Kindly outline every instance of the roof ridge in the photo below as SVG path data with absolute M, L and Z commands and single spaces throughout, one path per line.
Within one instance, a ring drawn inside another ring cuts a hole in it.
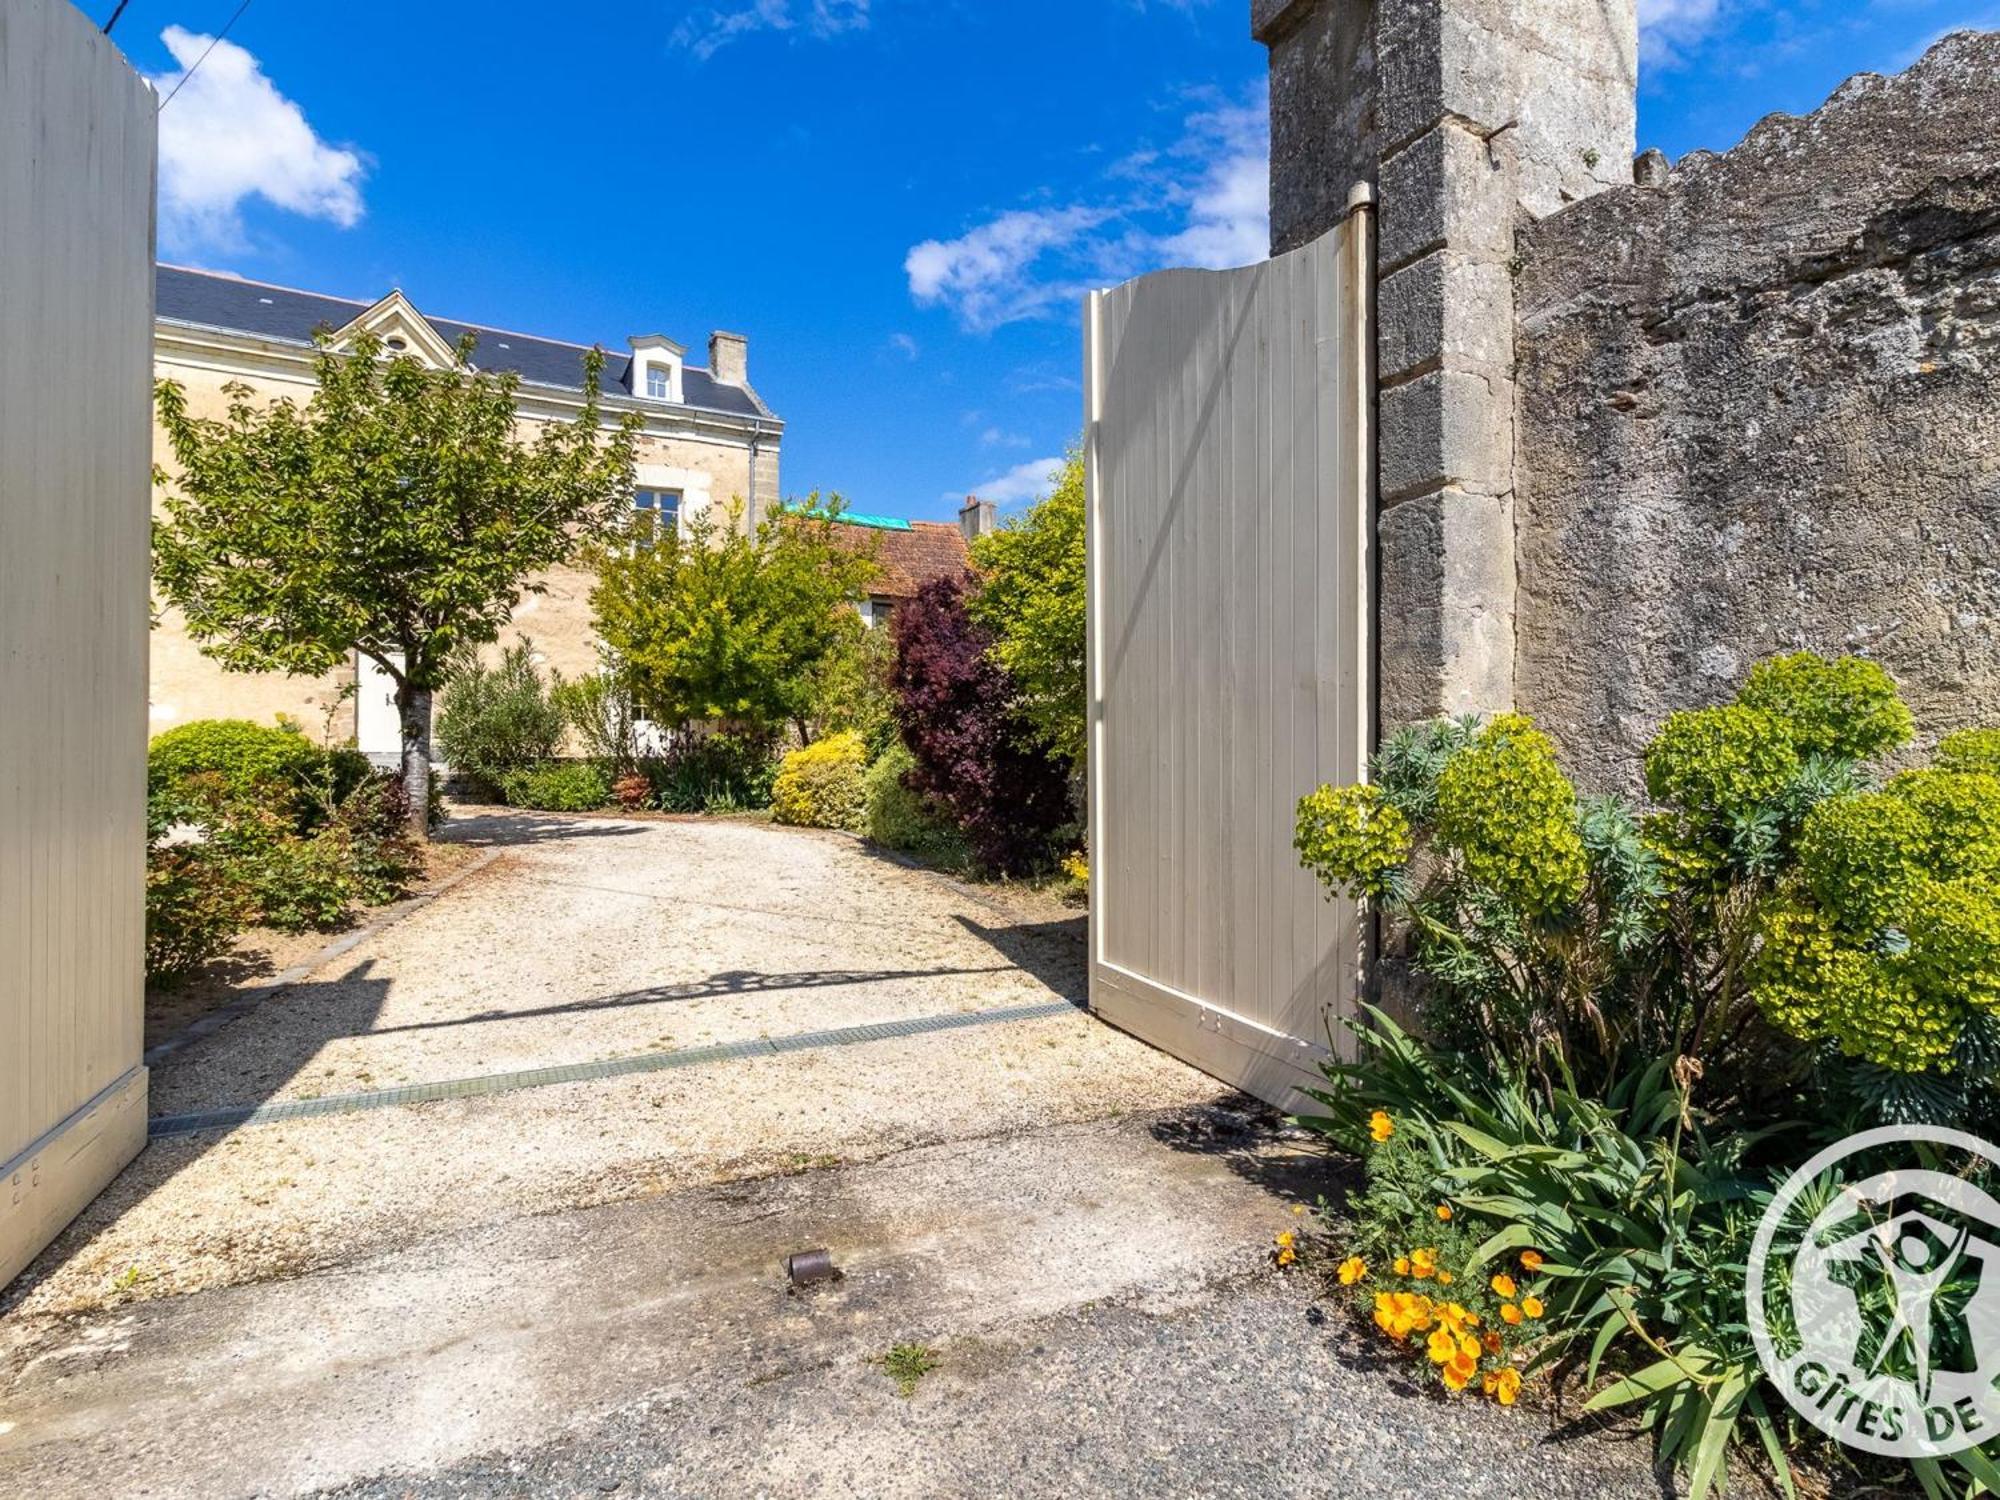
M 335 302 L 365 311 L 381 301 L 382 297 L 364 300 L 253 278 L 230 272 L 224 272 L 160 261 L 160 268 L 232 283 L 286 292 L 319 300 Z M 587 344 L 568 339 L 507 329 L 440 314 L 425 313 L 405 291 L 404 296 L 426 321 L 451 323 L 478 333 L 530 340 L 585 352 L 601 347 L 608 356 L 620 352 L 602 343 Z M 713 376 L 710 366 L 684 363 L 682 368 Z

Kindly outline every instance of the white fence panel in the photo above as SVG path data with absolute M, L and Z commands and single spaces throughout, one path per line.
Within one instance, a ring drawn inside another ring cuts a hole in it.
M 1319 241 L 1259 266 L 1226 272 L 1166 271 L 1090 297 L 1086 309 L 1086 459 L 1089 467 L 1090 635 L 1091 1006 L 1108 1020 L 1279 1106 L 1295 1109 L 1357 997 L 1365 935 L 1351 905 L 1327 903 L 1292 851 L 1297 798 L 1322 782 L 1361 779 L 1372 732 L 1369 518 L 1372 472 L 1370 213 L 1359 210 Z
M 145 1143 L 146 1073 L 141 1065 L 153 209 L 156 98 L 115 49 L 69 0 L 0 0 L 0 1285 L 4 1285 Z

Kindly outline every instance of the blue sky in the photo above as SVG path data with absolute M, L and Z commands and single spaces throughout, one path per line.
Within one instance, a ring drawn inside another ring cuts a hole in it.
M 750 335 L 752 382 L 787 422 L 784 488 L 838 490 L 862 511 L 943 518 L 970 489 L 1017 507 L 1031 497 L 1079 426 L 1077 300 L 1084 289 L 1170 264 L 1230 265 L 1261 256 L 1264 243 L 1264 52 L 1248 35 L 1248 0 L 728 0 L 718 4 L 525 5 L 508 0 L 345 0 L 337 5 L 257 0 L 162 114 L 162 257 L 360 299 L 400 286 L 427 312 L 503 328 L 620 346 L 629 334 L 662 331 L 699 350 L 718 326 Z M 1641 146 L 1726 149 L 1764 112 L 1811 110 L 1850 72 L 1897 70 L 1957 25 L 2000 25 L 2000 0 L 1643 0 Z M 115 36 L 137 65 L 171 89 L 240 0 L 132 0 Z M 115 1 L 86 0 L 97 20 Z

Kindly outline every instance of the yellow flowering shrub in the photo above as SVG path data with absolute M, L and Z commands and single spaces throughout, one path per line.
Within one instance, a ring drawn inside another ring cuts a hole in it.
M 773 783 L 772 802 L 774 821 L 790 825 L 852 830 L 861 828 L 868 807 L 864 778 L 868 765 L 867 747 L 859 734 L 848 731 L 834 734 L 785 756 Z
M 1412 848 L 1412 827 L 1402 812 L 1385 801 L 1380 787 L 1365 784 L 1337 788 L 1326 785 L 1304 797 L 1299 804 L 1294 845 L 1304 866 L 1316 873 L 1331 893 L 1355 899 L 1384 896 L 1393 877 L 1407 862 Z
M 1759 913 L 1759 948 L 1749 972 L 1755 998 L 1767 1019 L 1801 1040 L 1833 1042 L 1844 1053 L 1895 1073 L 1952 1073 L 1968 1020 L 2000 1012 L 2000 779 L 1982 774 L 1928 770 L 1899 775 L 1886 792 L 1857 794 L 1824 801 L 1807 814 L 1798 840 L 1797 872 Z
M 1912 715 L 1899 698 L 1893 678 L 1877 663 L 1852 656 L 1830 661 L 1808 651 L 1757 662 L 1737 698 L 1740 705 L 1785 720 L 1797 753 L 1849 760 L 1870 760 L 1908 743 L 1913 733 Z
M 2000 880 L 2000 774 L 1929 769 L 1903 773 L 1890 781 L 1887 791 L 1919 814 L 1927 828 L 1918 848 L 1921 860 L 1938 879 Z
M 1763 710 L 1737 704 L 1680 712 L 1670 716 L 1648 748 L 1645 759 L 1646 788 L 1654 801 L 1697 814 L 1725 814 L 1772 798 L 1782 791 L 1799 769 L 1799 757 L 1792 729 L 1785 720 Z
M 1806 817 L 1799 839 L 1798 858 L 1801 876 L 1822 910 L 1847 931 L 1870 935 L 1894 923 L 1907 906 L 1915 883 L 1925 875 L 1919 859 L 1930 832 L 1926 819 L 1903 799 L 1885 794 L 1863 794 L 1823 802 Z
M 1939 770 L 2000 775 L 2000 728 L 1974 728 L 1955 732 L 1944 737 L 1939 744 L 1933 763 Z
M 1551 742 L 1523 715 L 1498 715 L 1465 747 L 1451 757 L 1438 779 L 1436 820 L 1440 840 L 1459 855 L 1470 878 L 1535 916 L 1551 915 L 1575 903 L 1583 892 L 1589 868 L 1578 827 L 1576 790 L 1558 766 Z

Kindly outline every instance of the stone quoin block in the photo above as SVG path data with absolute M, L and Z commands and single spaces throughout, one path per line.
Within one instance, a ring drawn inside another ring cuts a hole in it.
M 1378 528 L 1380 575 L 1379 667 L 1382 730 L 1450 714 L 1500 712 L 1512 707 L 1514 562 L 1512 506 L 1504 497 L 1479 496 L 1448 488 L 1400 503 L 1382 515 Z
M 1437 251 L 1381 280 L 1378 291 L 1378 356 L 1380 377 L 1389 381 L 1430 364 L 1445 370 L 1471 371 L 1507 380 L 1513 369 L 1513 280 L 1505 264 L 1469 259 L 1449 249 Z
M 1489 140 L 1459 123 L 1448 121 L 1380 164 L 1378 265 L 1388 271 L 1448 242 L 1459 253 L 1504 261 L 1512 255 L 1517 210 L 1517 165 L 1511 131 Z
M 1437 486 L 1452 485 L 1486 494 L 1503 494 L 1511 488 L 1512 464 L 1511 387 L 1504 399 L 1497 399 L 1493 377 L 1445 369 L 1382 391 L 1379 406 L 1380 495 L 1385 504 Z

